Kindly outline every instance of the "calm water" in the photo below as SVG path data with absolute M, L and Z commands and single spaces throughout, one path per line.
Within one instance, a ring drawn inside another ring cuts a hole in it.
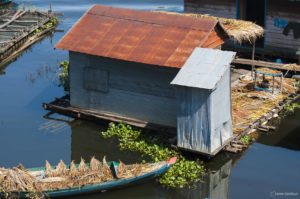
M 58 120 L 43 117 L 47 113 L 41 107 L 42 102 L 48 102 L 64 94 L 63 89 L 59 85 L 57 78 L 57 63 L 62 60 L 69 59 L 66 51 L 54 50 L 54 46 L 65 33 L 57 32 L 52 36 L 44 39 L 33 46 L 19 57 L 16 61 L 10 64 L 0 73 L 0 165 L 6 167 L 14 166 L 20 163 L 27 167 L 31 167 L 43 165 L 46 159 L 55 164 L 61 159 L 68 163 L 71 159 L 78 160 L 82 157 L 88 159 L 94 155 L 101 159 L 105 154 L 109 160 L 120 159 L 128 163 L 138 161 L 140 157 L 136 154 L 118 151 L 116 140 L 105 140 L 100 137 L 100 132 L 106 128 L 98 124 L 75 120 L 57 115 L 52 116 Z M 137 186 L 111 192 L 93 195 L 76 197 L 77 198 L 141 198 L 182 198 L 199 199 L 210 198 L 214 199 L 271 198 L 273 191 L 280 192 L 291 192 L 298 193 L 298 196 L 276 196 L 276 198 L 300 198 L 300 112 L 299 111 L 282 122 L 278 130 L 269 135 L 264 135 L 243 154 L 236 155 L 220 154 L 212 161 L 206 163 L 211 172 L 203 179 L 204 183 L 199 183 L 192 189 L 184 189 L 176 191 L 164 189 L 154 181 Z M 50 3 L 55 11 L 64 13 L 63 20 L 58 28 L 67 31 L 86 10 L 93 4 L 101 4 L 149 10 L 167 10 L 183 12 L 183 2 L 176 0 L 97 0 L 72 0 L 32 0 L 17 2 L 25 5 L 42 9 L 47 9 Z

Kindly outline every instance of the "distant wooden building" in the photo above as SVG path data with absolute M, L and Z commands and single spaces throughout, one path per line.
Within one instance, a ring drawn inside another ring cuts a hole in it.
M 94 5 L 61 40 L 56 47 L 60 49 L 64 49 L 69 51 L 70 66 L 69 70 L 70 86 L 70 102 L 72 106 L 94 111 L 100 114 L 109 114 L 112 118 L 120 118 L 124 121 L 136 121 L 140 124 L 144 122 L 146 126 L 152 124 L 168 128 L 176 128 L 178 124 L 178 98 L 174 87 L 170 84 L 196 48 L 200 47 L 205 48 L 219 49 L 228 36 L 217 20 L 207 19 L 198 19 L 190 17 L 151 12 L 133 10 Z M 231 118 L 227 118 L 230 114 L 230 99 L 226 98 L 226 103 L 215 105 L 218 101 L 211 101 L 211 107 L 216 106 L 227 112 L 225 120 L 218 120 L 222 125 L 228 121 L 228 130 L 231 130 Z M 224 71 L 227 81 L 229 77 L 228 62 L 226 71 L 222 66 L 216 74 L 211 74 L 212 79 L 217 74 L 222 76 Z M 230 82 L 221 85 L 226 96 L 230 97 Z M 218 150 L 222 147 L 226 140 L 219 134 L 214 136 L 219 141 Z M 210 70 L 211 62 L 207 65 L 202 65 L 201 70 Z M 201 151 L 196 146 L 195 151 L 211 154 L 211 150 Z M 219 128 L 219 124 L 208 126 L 221 133 L 214 128 Z M 202 92 L 198 88 L 195 93 Z M 200 145 L 201 140 L 196 140 Z M 203 59 L 199 56 L 199 62 Z M 215 122 L 211 120 L 205 122 Z
M 188 13 L 198 13 L 211 15 L 213 16 L 252 21 L 263 27 L 265 30 L 265 36 L 257 41 L 256 46 L 259 52 L 270 55 L 275 56 L 293 58 L 298 58 L 296 52 L 300 46 L 300 1 L 294 0 L 212 0 L 185 0 L 184 7 L 184 11 Z M 237 43 L 233 44 L 232 43 L 228 46 L 241 50 L 247 50 L 247 46 L 241 46 Z

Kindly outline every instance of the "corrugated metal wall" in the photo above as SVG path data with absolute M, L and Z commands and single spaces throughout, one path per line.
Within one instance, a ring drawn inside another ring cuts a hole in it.
M 222 146 L 228 139 L 232 137 L 231 103 L 230 88 L 230 69 L 228 68 L 219 82 L 215 90 L 210 90 L 180 86 L 177 87 L 177 92 L 179 104 L 178 108 L 177 135 L 178 140 L 177 145 L 180 147 L 191 150 L 209 154 L 213 154 L 217 148 Z
M 195 88 L 185 87 L 177 87 L 177 91 L 179 104 L 178 109 L 177 134 L 177 145 L 182 148 L 189 149 L 197 151 L 211 152 L 211 141 L 210 134 L 211 130 L 210 115 L 211 111 L 210 98 L 211 92 L 208 90 Z
M 231 96 L 230 73 L 230 68 L 228 67 L 222 78 L 219 82 L 216 89 L 212 92 L 211 98 L 211 116 L 212 120 L 211 127 L 212 132 L 211 137 L 212 142 L 211 147 L 211 151 L 215 150 L 219 147 L 224 145 L 233 135 L 232 131 L 231 100 Z
M 161 125 L 176 127 L 176 116 L 177 114 L 175 89 L 170 84 L 171 80 L 177 75 L 178 69 L 172 68 L 158 67 L 142 64 L 121 61 L 93 56 L 88 56 L 80 53 L 70 52 L 70 85 L 71 105 L 92 110 L 108 112 Z M 107 91 L 102 87 L 97 86 L 90 89 L 86 87 L 87 81 L 95 84 L 106 85 L 103 79 L 107 75 Z M 95 71 L 88 75 L 88 71 Z M 93 73 L 103 74 L 95 76 Z

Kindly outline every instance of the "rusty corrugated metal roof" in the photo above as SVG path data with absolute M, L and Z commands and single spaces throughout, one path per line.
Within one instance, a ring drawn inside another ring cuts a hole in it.
M 198 19 L 191 17 L 152 12 L 110 7 L 99 5 L 94 5 L 72 28 L 59 42 L 56 46 L 56 48 L 88 54 L 141 63 L 170 67 L 181 68 L 196 47 L 202 47 L 215 48 L 224 42 L 222 38 L 214 31 L 218 21 L 209 19 Z

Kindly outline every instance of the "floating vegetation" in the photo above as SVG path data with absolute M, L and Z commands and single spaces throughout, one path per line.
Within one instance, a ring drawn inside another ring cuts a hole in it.
M 54 17 L 46 23 L 41 27 L 35 29 L 33 33 L 33 35 L 36 35 L 42 33 L 42 32 L 50 29 L 55 27 L 58 23 L 58 19 Z
M 52 19 L 45 24 L 44 24 L 43 28 L 45 29 L 49 29 L 57 25 L 58 23 L 58 19 L 54 17 Z
M 248 135 L 243 135 L 245 136 L 242 136 L 240 140 L 243 144 L 248 145 L 252 142 L 252 138 Z
M 289 115 L 294 113 L 296 109 L 300 109 L 300 104 L 298 103 L 292 103 L 290 104 L 286 104 L 284 107 L 285 115 L 284 113 L 285 117 L 287 115 Z
M 69 67 L 69 62 L 67 61 L 63 61 L 59 63 L 59 75 L 60 85 L 63 86 L 63 87 L 65 91 L 69 91 L 69 73 L 68 75 Z
M 130 126 L 122 123 L 118 124 L 110 123 L 109 127 L 106 132 L 102 132 L 103 137 L 108 138 L 117 137 L 120 143 L 121 150 L 126 150 L 138 152 L 144 157 L 149 157 L 152 161 L 157 162 L 166 160 L 172 157 L 176 156 L 178 161 L 164 174 L 163 174 L 159 180 L 161 184 L 167 187 L 174 188 L 181 188 L 192 184 L 200 180 L 201 176 L 204 172 L 204 167 L 198 164 L 197 162 L 188 160 L 180 154 L 180 152 L 169 148 L 164 145 L 158 138 L 152 139 L 148 136 L 142 135 L 140 130 L 134 129 Z

